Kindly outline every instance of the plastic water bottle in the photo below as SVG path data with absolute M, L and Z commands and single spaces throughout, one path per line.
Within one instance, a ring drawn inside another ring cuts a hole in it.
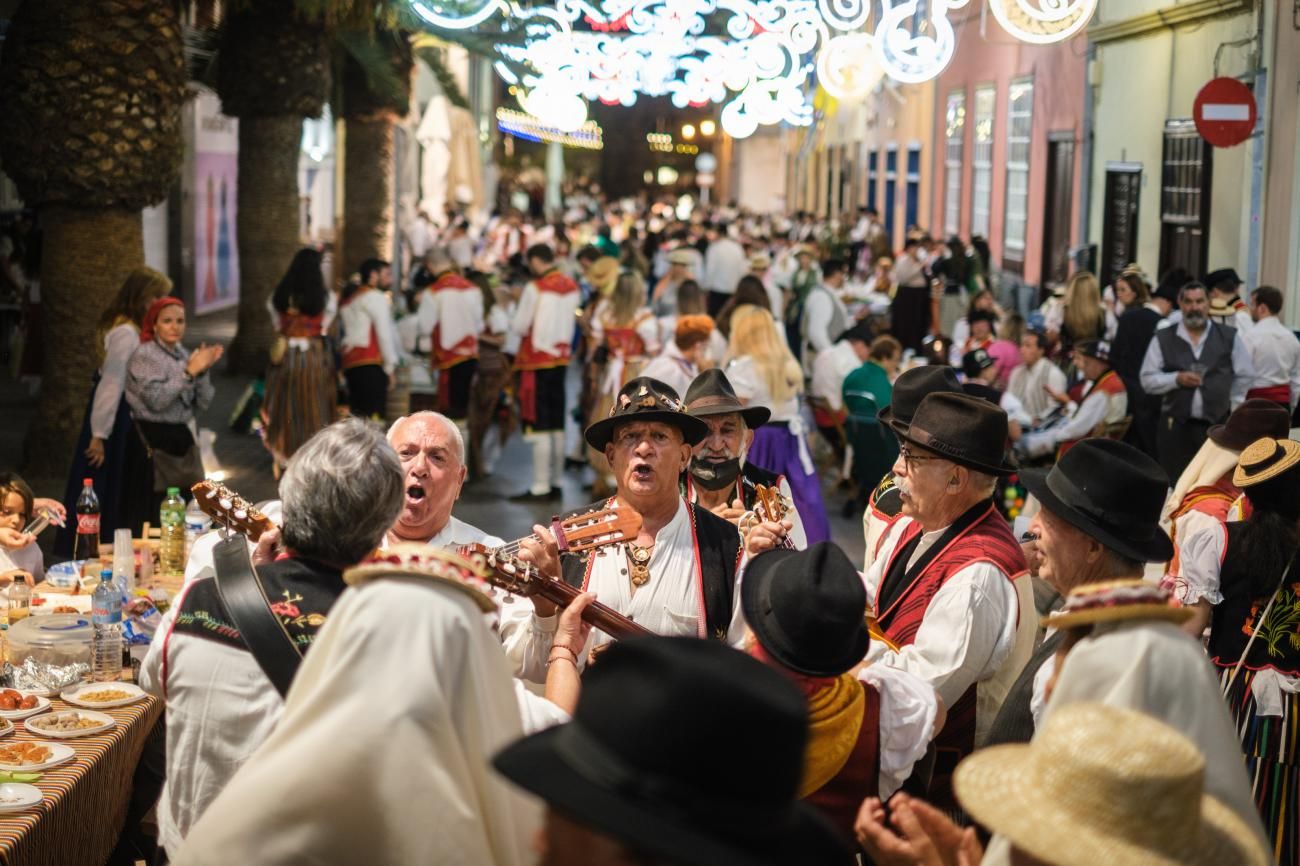
M 115 586 L 122 598 L 124 604 L 129 601 L 133 593 L 135 585 L 135 560 L 131 530 L 127 528 L 119 528 L 114 532 L 113 555 L 113 581 Z
M 186 508 L 185 513 L 185 549 L 187 562 L 195 540 L 209 530 L 212 522 L 210 518 L 199 506 L 197 497 L 193 497 Z
M 106 569 L 101 572 L 101 579 L 92 596 L 92 620 L 93 626 L 92 649 L 92 676 L 95 681 L 112 681 L 120 679 L 122 668 L 123 638 L 122 633 L 122 611 L 120 596 L 113 582 L 112 572 Z
M 164 574 L 177 574 L 183 572 L 185 564 L 185 501 L 180 497 L 179 488 L 170 487 L 160 509 L 161 542 L 160 547 L 160 571 Z

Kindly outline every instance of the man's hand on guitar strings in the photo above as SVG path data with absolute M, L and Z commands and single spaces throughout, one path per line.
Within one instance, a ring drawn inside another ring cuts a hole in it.
M 582 614 L 596 599 L 595 593 L 585 592 L 575 597 L 571 603 L 561 611 L 556 632 L 551 646 L 567 648 L 574 656 L 575 660 L 580 657 L 582 650 L 586 645 L 592 628 L 591 624 L 582 620 Z
M 751 558 L 763 552 L 777 548 L 793 527 L 793 523 L 789 520 L 783 520 L 779 522 L 763 521 L 751 527 L 745 537 L 745 551 Z
M 554 534 L 548 527 L 538 524 L 533 526 L 533 536 L 520 540 L 518 559 L 534 565 L 542 578 L 556 580 L 560 579 L 560 564 L 558 547 Z M 554 616 L 558 610 L 558 606 L 535 594 L 531 597 L 537 616 L 542 617 Z

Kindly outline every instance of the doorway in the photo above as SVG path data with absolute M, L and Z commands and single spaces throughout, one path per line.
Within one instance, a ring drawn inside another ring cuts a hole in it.
M 1072 132 L 1050 134 L 1048 144 L 1047 185 L 1045 203 L 1041 286 L 1065 282 L 1069 275 L 1070 261 L 1070 241 L 1075 145 Z
M 1109 163 L 1106 170 L 1104 198 L 1102 251 L 1099 260 L 1099 281 L 1106 287 L 1130 264 L 1136 261 L 1139 203 L 1142 173 L 1141 164 Z

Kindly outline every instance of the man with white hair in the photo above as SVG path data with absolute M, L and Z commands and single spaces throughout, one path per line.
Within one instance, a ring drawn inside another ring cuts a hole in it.
M 478 286 L 461 275 L 445 249 L 435 248 L 426 257 L 427 266 L 434 280 L 421 295 L 418 311 L 418 334 L 430 336 L 430 365 L 437 378 L 437 408 L 450 418 L 463 422 L 466 417 L 472 384 L 478 364 L 478 339 L 484 328 L 484 298 Z
M 176 852 L 189 829 L 274 728 L 283 708 L 283 699 L 245 643 L 212 576 L 199 576 L 187 585 L 164 618 L 141 668 L 140 685 L 166 701 L 167 779 L 157 807 L 160 847 Z M 253 561 L 273 613 L 297 648 L 307 653 L 345 586 L 341 572 L 373 551 L 402 508 L 402 465 L 385 439 L 360 419 L 348 419 L 324 428 L 293 455 L 280 482 L 283 511 L 282 528 L 264 534 Z
M 383 546 L 400 542 L 427 543 L 437 547 L 452 548 L 478 543 L 491 547 L 503 545 L 504 541 L 452 516 L 452 509 L 461 492 L 467 474 L 464 441 L 460 430 L 450 418 L 436 412 L 422 411 L 398 419 L 388 430 L 388 441 L 397 453 L 403 474 L 404 495 L 401 510 L 384 537 Z

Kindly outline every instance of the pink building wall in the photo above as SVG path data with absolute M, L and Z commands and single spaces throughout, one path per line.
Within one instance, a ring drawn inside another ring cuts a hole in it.
M 985 33 L 981 35 L 978 9 L 957 23 L 957 48 L 953 60 L 937 80 L 935 98 L 934 167 L 930 216 L 931 232 L 937 237 L 944 235 L 946 175 L 945 155 L 946 113 L 949 93 L 959 88 L 965 91 L 966 118 L 963 133 L 960 236 L 968 241 L 971 234 L 971 214 L 974 137 L 974 91 L 977 86 L 994 84 L 996 97 L 993 125 L 993 151 L 988 241 L 995 267 L 1002 267 L 1007 178 L 1006 174 L 1008 91 L 1013 80 L 1032 76 L 1033 86 L 1026 236 L 1022 279 L 1031 286 L 1040 284 L 1045 226 L 1049 135 L 1069 132 L 1074 143 L 1069 236 L 1072 247 L 1078 244 L 1080 196 L 1083 179 L 1083 113 L 1086 70 L 1086 33 L 1061 43 L 1040 46 L 1018 41 L 1003 31 L 991 17 L 985 23 Z

